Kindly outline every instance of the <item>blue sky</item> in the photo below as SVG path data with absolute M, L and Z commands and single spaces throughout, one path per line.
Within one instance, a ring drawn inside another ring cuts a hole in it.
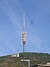
M 26 22 L 26 26 L 27 38 L 27 42 L 25 46 L 25 52 L 37 52 L 50 53 L 50 0 L 0 0 L 0 56 L 5 55 L 17 53 L 19 53 L 23 51 L 23 48 L 21 42 L 21 34 L 23 30 L 23 11 L 25 14 Z

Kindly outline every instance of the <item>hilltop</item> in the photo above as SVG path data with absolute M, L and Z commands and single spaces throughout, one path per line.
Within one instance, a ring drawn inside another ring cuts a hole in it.
M 47 64 L 45 63 L 50 62 L 50 54 L 46 53 L 36 53 L 30 52 L 27 52 L 23 53 L 19 53 L 19 57 L 12 57 L 12 55 L 9 55 L 0 57 L 0 67 L 22 67 L 22 65 L 21 58 L 22 60 L 24 56 L 24 59 L 29 59 L 31 63 L 31 65 L 38 64 Z M 27 67 L 27 63 L 25 62 L 24 62 L 26 66 Z

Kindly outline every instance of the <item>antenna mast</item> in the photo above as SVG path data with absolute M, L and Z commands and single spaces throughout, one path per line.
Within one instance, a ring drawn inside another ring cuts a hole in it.
M 26 28 L 25 24 L 26 26 L 25 15 L 23 12 L 23 31 L 25 31 L 25 26 Z
M 25 14 L 23 12 L 23 27 L 22 38 L 23 50 L 23 54 L 25 50 L 26 38 L 26 31 L 25 33 L 26 29 L 25 31 L 26 24 L 25 19 Z

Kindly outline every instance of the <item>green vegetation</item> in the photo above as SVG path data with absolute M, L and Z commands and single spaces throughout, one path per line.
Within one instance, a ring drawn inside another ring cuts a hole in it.
M 20 53 L 20 57 L 24 57 L 23 56 L 26 58 L 31 60 L 31 64 L 47 64 L 45 63 L 50 62 L 50 54 L 46 53 L 38 53 L 26 52 L 27 53 L 22 54 L 24 53 Z
M 38 64 L 44 64 L 48 62 L 50 62 L 50 54 L 46 53 L 34 53 L 30 52 L 26 52 L 24 53 L 20 53 L 20 57 L 19 58 L 17 57 L 12 57 L 8 55 L 9 56 L 6 56 L 0 57 L 0 67 L 22 67 L 23 63 L 22 61 L 21 63 L 21 58 L 22 60 L 24 56 L 24 59 L 30 59 L 31 65 Z M 27 67 L 27 62 L 24 62 L 25 66 Z

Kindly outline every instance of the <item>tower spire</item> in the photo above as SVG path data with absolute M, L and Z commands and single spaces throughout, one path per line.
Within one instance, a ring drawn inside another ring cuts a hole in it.
M 25 14 L 23 12 L 23 31 L 25 31 L 26 23 L 25 18 Z

